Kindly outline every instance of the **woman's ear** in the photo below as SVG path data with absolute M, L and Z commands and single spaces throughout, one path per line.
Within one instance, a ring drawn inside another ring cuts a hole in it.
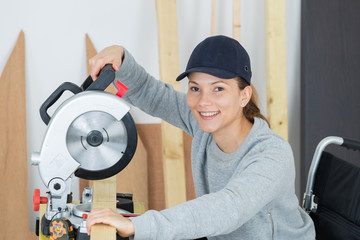
M 250 100 L 252 95 L 252 90 L 251 86 L 246 86 L 245 88 L 241 90 L 241 107 L 245 107 Z

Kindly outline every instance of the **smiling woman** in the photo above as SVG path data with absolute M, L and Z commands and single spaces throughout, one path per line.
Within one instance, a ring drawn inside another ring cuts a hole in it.
M 270 128 L 256 105 L 251 86 L 251 69 L 249 56 L 246 51 L 236 40 L 223 36 L 215 36 L 204 39 L 194 50 L 185 71 L 177 79 L 189 78 L 188 91 L 187 95 L 176 91 L 169 85 L 155 79 L 139 66 L 127 50 L 118 46 L 106 48 L 91 60 L 92 70 L 91 74 L 94 78 L 105 64 L 112 63 L 117 72 L 116 79 L 121 81 L 130 88 L 122 98 L 153 116 L 159 117 L 173 125 L 182 129 L 193 137 L 192 148 L 192 168 L 197 198 L 162 211 L 148 211 L 144 214 L 135 218 L 126 218 L 107 210 L 103 210 L 90 213 L 87 222 L 88 231 L 96 223 L 105 223 L 116 227 L 119 234 L 123 236 L 132 236 L 136 239 L 193 239 L 203 237 L 210 239 L 304 239 L 308 240 L 315 239 L 314 227 L 311 218 L 299 207 L 294 184 L 295 177 L 294 160 L 290 145 Z
M 250 99 L 252 90 L 250 86 L 240 89 L 238 85 L 238 78 L 227 79 L 223 79 L 201 72 L 193 72 L 189 74 L 189 88 L 187 94 L 187 102 L 194 116 L 198 123 L 201 130 L 212 134 L 217 144 L 222 151 L 229 153 L 235 151 L 241 144 L 245 138 L 244 138 L 251 129 L 253 122 L 250 122 L 244 115 L 242 109 L 246 106 Z

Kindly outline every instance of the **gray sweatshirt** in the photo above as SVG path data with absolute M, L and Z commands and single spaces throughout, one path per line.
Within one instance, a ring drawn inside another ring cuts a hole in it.
M 209 239 L 231 239 L 264 240 L 268 239 L 287 240 L 301 239 L 308 240 L 316 239 L 312 220 L 299 206 L 294 187 L 295 177 L 294 160 L 290 145 L 278 135 L 272 131 L 262 119 L 256 118 L 250 132 L 240 147 L 234 152 L 229 154 L 221 151 L 218 147 L 211 133 L 201 131 L 187 104 L 185 94 L 173 90 L 172 86 L 155 79 L 136 63 L 132 56 L 125 49 L 125 55 L 123 63 L 120 69 L 116 74 L 116 79 L 124 83 L 129 89 L 123 98 L 131 104 L 138 107 L 152 116 L 158 117 L 182 129 L 193 137 L 192 148 L 192 169 L 197 198 L 162 211 L 151 210 L 140 216 L 131 219 L 135 227 L 134 239 L 138 240 L 143 239 L 193 239 L 205 236 Z

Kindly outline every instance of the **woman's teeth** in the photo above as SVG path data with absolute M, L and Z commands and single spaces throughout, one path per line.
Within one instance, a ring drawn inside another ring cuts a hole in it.
M 207 117 L 216 115 L 220 112 L 200 112 L 200 115 L 203 116 Z

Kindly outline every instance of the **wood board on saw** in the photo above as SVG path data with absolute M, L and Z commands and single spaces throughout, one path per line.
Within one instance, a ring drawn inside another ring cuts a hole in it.
M 0 201 L 0 211 L 1 215 L 0 222 L 0 239 L 36 239 L 36 235 L 29 232 L 28 205 L 27 152 L 26 110 L 25 55 L 25 41 L 24 32 L 21 31 L 14 48 L 4 69 L 0 77 L 0 148 L 0 190 L 1 194 Z
M 108 208 L 114 211 L 116 210 L 116 176 L 113 176 L 106 179 L 94 181 L 93 184 L 92 209 L 99 209 Z M 116 240 L 116 228 L 108 225 L 102 224 L 97 224 L 91 227 L 91 231 L 90 240 L 99 240 L 103 239 L 112 240 Z

